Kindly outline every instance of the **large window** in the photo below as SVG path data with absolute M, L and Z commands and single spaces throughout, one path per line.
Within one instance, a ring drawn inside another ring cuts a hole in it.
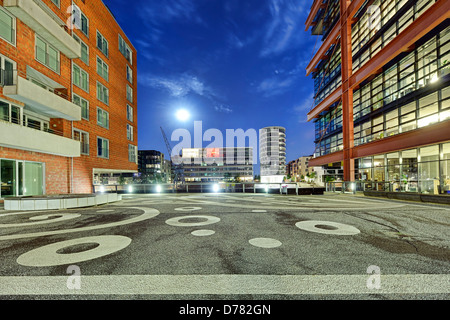
M 108 129 L 109 129 L 109 113 L 106 111 L 100 108 L 97 108 L 97 124 L 102 127 Z
M 106 104 L 107 106 L 109 103 L 109 89 L 99 82 L 97 82 L 97 99 Z
M 120 34 L 119 35 L 119 50 L 124 56 L 130 64 L 133 64 L 132 57 L 132 51 Z
M 97 156 L 101 158 L 109 158 L 109 140 L 99 137 L 97 139 Z
M 79 106 L 80 106 L 82 119 L 89 120 L 89 102 L 85 99 L 84 99 L 79 96 L 75 94 L 73 94 L 73 103 L 74 103 Z
M 132 103 L 133 103 L 133 88 L 127 84 L 126 87 L 127 96 L 127 100 Z
M 0 38 L 14 45 L 16 44 L 16 22 L 15 18 L 11 15 L 4 9 L 0 6 Z
M 107 81 L 109 80 L 109 68 L 107 64 L 99 57 L 97 57 L 97 73 Z
M 393 39 L 410 25 L 416 19 L 434 4 L 437 0 L 423 0 L 417 1 L 395 0 L 386 1 L 380 0 L 376 0 L 366 7 L 366 11 L 362 16 L 352 27 L 352 38 L 353 66 L 353 72 L 355 72 L 360 68 Z M 406 9 L 405 5 L 409 6 Z
M 4 198 L 14 196 L 30 196 L 43 195 L 45 191 L 44 166 L 43 163 L 4 159 L 0 159 L 0 179 L 1 181 L 0 198 Z
M 16 66 L 15 68 L 16 63 L 1 55 L 0 56 L 0 86 L 13 85 L 14 83 L 14 70 L 15 72 Z
M 89 155 L 89 133 L 83 131 L 78 129 L 74 129 L 73 132 L 73 139 L 80 142 L 80 150 L 81 154 L 85 155 Z
M 385 112 L 376 116 L 371 117 L 371 119 L 363 122 L 355 122 L 354 129 L 354 140 L 355 146 L 367 143 L 376 140 L 381 139 L 420 128 L 450 119 L 450 87 L 446 87 L 423 97 L 417 98 L 413 101 L 402 106 Z
M 128 105 L 127 106 L 127 120 L 133 122 L 133 107 L 132 107 Z
M 19 107 L 3 101 L 0 101 L 0 120 L 10 122 L 16 124 L 22 124 L 22 109 Z
M 87 65 L 89 65 L 89 49 L 88 45 L 81 40 L 77 35 L 73 34 L 73 38 L 81 45 L 81 57 L 80 59 Z
M 35 42 L 35 56 L 38 61 L 45 65 L 52 70 L 59 73 L 60 69 L 60 55 L 59 51 L 43 40 L 40 36 L 36 35 Z
M 450 195 L 450 143 L 444 143 L 401 151 L 397 152 L 359 159 L 355 162 L 356 172 L 355 178 L 358 180 L 373 182 L 372 186 L 378 190 L 398 192 L 419 192 L 425 194 L 446 194 Z
M 130 141 L 134 141 L 134 130 L 133 126 L 132 126 L 128 124 L 127 125 L 127 139 Z
M 129 161 L 135 163 L 137 163 L 137 147 L 133 145 L 129 144 L 128 150 L 129 152 Z
M 97 31 L 97 47 L 107 58 L 109 55 L 108 42 L 101 33 Z
M 77 65 L 73 64 L 72 72 L 73 84 L 87 92 L 89 92 L 89 74 Z

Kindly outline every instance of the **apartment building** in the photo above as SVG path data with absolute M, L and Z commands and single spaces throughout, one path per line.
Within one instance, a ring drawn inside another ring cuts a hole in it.
M 93 191 L 94 176 L 102 174 L 132 173 L 137 171 L 137 118 L 136 51 L 108 8 L 101 0 L 0 0 L 0 172 L 1 186 L 0 197 L 77 193 L 89 193 Z
M 249 182 L 253 181 L 253 148 L 248 147 L 234 148 L 182 148 L 180 161 L 182 162 L 184 178 L 185 182 L 220 182 L 238 179 L 242 182 Z
M 343 167 L 343 181 L 383 181 L 388 183 L 377 185 L 386 190 L 438 194 L 445 194 L 450 192 L 450 9 L 450 0 L 392 0 L 388 1 L 344 0 L 314 0 L 306 24 L 306 30 L 311 29 L 312 34 L 320 37 L 321 42 L 307 67 L 307 72 L 314 80 L 315 100 L 307 120 L 315 122 L 316 134 L 315 139 L 316 147 L 314 158 L 309 161 L 309 166 L 324 166 L 341 163 Z
M 286 173 L 286 128 L 275 126 L 270 127 L 266 127 L 259 130 L 260 170 L 261 182 L 266 183 L 282 183 Z
M 302 176 L 305 177 L 309 174 L 313 172 L 314 172 L 314 168 L 310 167 L 309 166 L 309 160 L 313 157 L 311 156 L 303 156 L 296 159 L 288 162 L 286 166 L 286 175 L 289 176 L 297 181 L 300 181 Z

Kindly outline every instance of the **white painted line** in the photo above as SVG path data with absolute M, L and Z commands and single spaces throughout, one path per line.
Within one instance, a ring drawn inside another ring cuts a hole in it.
M 166 223 L 172 226 L 183 227 L 188 227 L 203 226 L 213 224 L 219 222 L 220 222 L 221 219 L 217 217 L 205 215 L 192 215 L 190 216 L 184 216 L 172 218 L 166 220 Z M 181 220 L 185 220 L 186 219 L 205 219 L 205 221 L 199 222 L 181 222 Z
M 78 228 L 66 229 L 50 231 L 38 232 L 34 233 L 18 234 L 14 234 L 10 235 L 0 236 L 0 241 L 5 240 L 13 240 L 18 239 L 39 237 L 52 235 L 73 233 L 78 232 L 95 230 L 115 227 L 144 221 L 156 217 L 161 213 L 158 210 L 150 208 L 134 208 L 130 207 L 129 209 L 134 209 L 144 211 L 142 215 L 129 219 L 122 221 L 115 222 L 104 224 Z
M 36 222 L 22 223 L 16 223 L 0 224 L 0 228 L 24 227 L 59 222 L 73 219 L 77 218 L 81 216 L 81 214 L 65 213 L 59 213 L 55 214 L 36 215 L 29 218 L 29 220 Z M 32 211 L 34 212 L 21 212 L 5 214 L 0 217 L 4 217 L 16 215 L 35 214 L 40 212 Z M 49 212 L 47 211 L 39 211 L 42 212 Z M 55 219 L 49 219 L 53 217 Z
M 360 233 L 360 230 L 352 226 L 340 223 L 328 221 L 320 221 L 309 220 L 305 221 L 298 222 L 294 225 L 299 229 L 317 233 L 325 234 L 338 235 L 355 235 Z
M 17 263 L 21 265 L 33 267 L 40 267 L 66 265 L 77 263 L 94 259 L 108 255 L 126 248 L 130 244 L 132 240 L 128 237 L 113 235 L 106 235 L 104 236 L 98 236 L 81 238 L 58 242 L 37 248 L 20 255 L 17 259 Z M 91 243 L 98 244 L 96 248 L 81 252 L 58 254 L 58 250 L 81 244 L 93 244 Z
M 140 294 L 144 295 L 197 294 L 225 295 L 250 294 L 305 295 L 321 295 L 336 294 L 340 295 L 359 294 L 450 294 L 450 274 L 408 274 L 404 275 L 380 275 L 380 289 L 371 289 L 367 287 L 368 275 L 117 275 L 81 276 L 81 290 L 71 290 L 67 288 L 67 276 L 36 276 L 0 277 L 0 295 L 96 295 L 129 295 Z
M 249 239 L 249 243 L 254 246 L 262 248 L 275 248 L 281 246 L 282 244 L 281 242 L 275 239 L 269 238 L 255 238 L 250 240 Z
M 209 236 L 215 234 L 215 231 L 211 230 L 206 230 L 206 229 L 204 230 L 196 230 L 190 233 L 192 234 L 192 235 L 200 237 Z

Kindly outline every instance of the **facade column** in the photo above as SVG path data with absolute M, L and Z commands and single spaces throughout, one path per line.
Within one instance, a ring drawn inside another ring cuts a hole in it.
M 341 61 L 342 83 L 342 112 L 343 134 L 343 144 L 344 158 L 343 163 L 344 181 L 355 181 L 355 167 L 352 152 L 354 145 L 353 105 L 353 91 L 349 84 L 349 79 L 352 74 L 352 60 L 351 37 L 351 17 L 348 17 L 348 8 L 351 1 L 347 0 L 340 0 L 341 11 Z

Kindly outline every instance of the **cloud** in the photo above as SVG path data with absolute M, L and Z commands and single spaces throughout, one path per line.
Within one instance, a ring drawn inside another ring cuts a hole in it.
M 189 74 L 183 74 L 177 77 L 166 77 L 147 75 L 140 76 L 139 80 L 140 84 L 144 86 L 166 91 L 171 97 L 180 98 L 184 97 L 190 94 L 194 94 L 208 99 L 212 104 L 217 112 L 230 113 L 233 111 L 231 107 L 221 102 L 222 99 L 219 94 L 215 92 L 212 88 L 207 85 L 197 77 Z
M 263 57 L 280 54 L 291 48 L 298 47 L 302 42 L 302 32 L 303 22 L 301 18 L 301 13 L 303 13 L 306 3 L 305 1 L 291 0 L 271 0 L 269 7 L 269 10 L 271 18 L 265 27 L 263 40 L 264 46 L 260 54 Z
M 314 103 L 314 93 L 310 93 L 308 96 L 297 105 L 293 108 L 294 113 L 298 116 L 298 123 L 303 124 L 308 122 L 307 119 L 307 115 L 312 108 Z
M 286 92 L 295 82 L 295 77 L 289 77 L 282 79 L 279 77 L 270 77 L 272 78 L 267 78 L 260 82 L 260 83 L 257 87 L 257 92 L 263 94 L 264 97 L 270 97 L 282 94 Z
M 150 1 L 146 0 L 142 1 L 140 14 L 141 18 L 145 20 L 149 24 L 157 25 L 166 22 L 170 22 L 175 20 L 180 21 L 187 21 L 200 23 L 202 21 L 196 14 L 197 9 L 196 8 L 195 1 L 191 0 L 168 0 Z

